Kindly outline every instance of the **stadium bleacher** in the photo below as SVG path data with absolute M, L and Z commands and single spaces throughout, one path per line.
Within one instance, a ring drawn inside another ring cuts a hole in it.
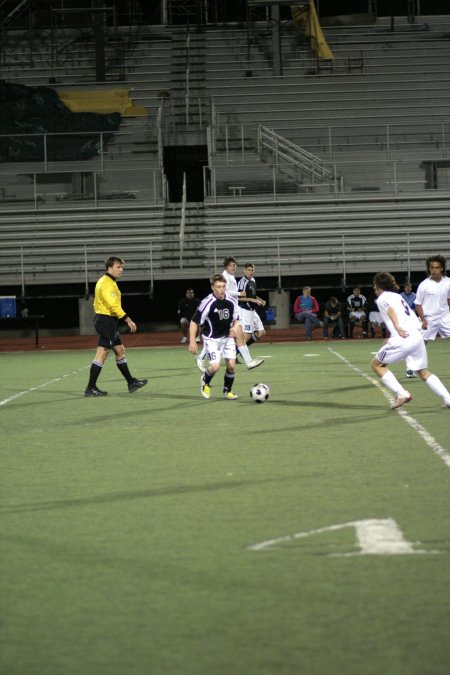
M 447 254 L 450 205 L 445 169 L 439 182 L 429 178 L 445 166 L 448 142 L 450 16 L 422 17 L 414 25 L 399 19 L 393 32 L 386 18 L 369 25 L 325 27 L 326 36 L 335 56 L 332 69 L 321 69 L 300 30 L 288 25 L 282 34 L 282 76 L 273 76 L 271 33 L 264 22 L 253 24 L 250 43 L 248 27 L 208 25 L 201 31 L 188 31 L 185 26 L 142 26 L 134 30 L 121 28 L 122 68 L 115 68 L 112 49 L 105 82 L 95 82 L 95 44 L 63 29 L 55 59 L 48 30 L 34 33 L 32 55 L 26 33 L 9 29 L 3 46 L 6 81 L 69 90 L 127 87 L 135 104 L 147 109 L 147 117 L 126 116 L 102 156 L 79 164 L 22 165 L 12 162 L 0 165 L 1 254 L 9 262 L 1 277 L 6 286 L 18 283 L 18 259 L 24 261 L 28 285 L 38 283 L 33 266 L 45 250 L 46 263 L 39 274 L 39 283 L 70 283 L 73 278 L 60 258 L 74 248 L 87 253 L 90 261 L 98 258 L 107 239 L 126 252 L 131 278 L 148 278 L 148 257 L 139 250 L 152 248 L 152 271 L 160 280 L 205 277 L 230 250 L 239 258 L 255 258 L 260 275 L 302 275 L 317 271 L 326 275 L 348 266 L 365 273 L 382 264 L 408 273 L 423 268 L 423 259 L 432 249 Z M 169 202 L 163 167 L 164 146 L 192 144 L 208 145 L 208 166 L 204 166 L 204 201 L 188 204 L 181 237 L 181 204 Z M 312 179 L 301 167 L 283 164 L 282 153 L 262 153 L 257 140 L 261 124 L 301 150 L 315 155 L 328 171 L 324 180 Z M 359 247 L 350 247 L 355 232 Z

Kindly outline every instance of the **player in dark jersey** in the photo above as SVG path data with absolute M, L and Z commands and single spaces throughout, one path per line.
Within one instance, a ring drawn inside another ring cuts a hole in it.
M 237 302 L 239 296 L 235 274 L 237 264 L 235 258 L 231 257 L 227 257 L 224 261 L 224 268 L 222 275 L 227 283 L 226 292 L 228 297 Z M 235 335 L 237 346 L 237 350 L 241 355 L 245 362 L 247 369 L 252 369 L 257 367 L 263 363 L 265 359 L 252 359 L 249 349 L 246 342 L 246 338 L 241 324 L 236 326 Z M 197 359 L 197 366 L 203 373 L 205 370 L 206 362 L 205 358 L 207 350 L 203 349 Z
M 240 316 L 242 327 L 247 344 L 253 343 L 261 339 L 265 333 L 264 327 L 256 308 L 258 306 L 264 307 L 266 303 L 263 299 L 257 296 L 256 282 L 254 278 L 254 274 L 255 266 L 251 263 L 244 264 L 244 276 L 239 280 L 238 285 Z
M 225 358 L 226 368 L 224 379 L 223 395 L 227 400 L 234 400 L 238 398 L 232 390 L 235 375 L 236 355 L 235 328 L 239 321 L 239 310 L 235 301 L 226 296 L 226 280 L 221 274 L 215 274 L 211 279 L 212 293 L 202 300 L 191 320 L 189 332 L 189 352 L 197 354 L 196 334 L 197 336 L 198 326 L 202 326 L 202 337 L 209 361 L 209 365 L 201 378 L 201 393 L 204 398 L 209 399 L 211 395 L 211 381 L 220 367 L 221 358 Z

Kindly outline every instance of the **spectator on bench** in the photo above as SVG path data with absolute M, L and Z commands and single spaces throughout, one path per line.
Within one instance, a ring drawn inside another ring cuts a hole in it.
M 327 302 L 324 309 L 323 330 L 323 335 L 324 339 L 329 339 L 328 332 L 328 327 L 333 327 L 338 329 L 339 333 L 338 337 L 345 338 L 345 332 L 344 323 L 342 315 L 342 306 L 336 297 L 332 296 Z M 334 330 L 332 332 L 331 338 L 333 336 Z
M 318 318 L 319 306 L 315 297 L 311 295 L 311 289 L 309 286 L 305 286 L 302 291 L 302 294 L 297 297 L 294 303 L 294 314 L 297 321 L 305 324 L 305 332 L 307 341 L 312 339 L 312 331 L 313 329 L 323 325 Z

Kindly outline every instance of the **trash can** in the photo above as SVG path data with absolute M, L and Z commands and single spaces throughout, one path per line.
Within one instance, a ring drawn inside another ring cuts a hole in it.
M 0 318 L 16 318 L 16 296 L 0 296 Z

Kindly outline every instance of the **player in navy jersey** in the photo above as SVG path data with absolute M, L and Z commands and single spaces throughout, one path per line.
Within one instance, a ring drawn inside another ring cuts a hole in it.
M 378 376 L 386 387 L 395 393 L 396 398 L 392 408 L 398 408 L 412 400 L 410 393 L 400 384 L 394 374 L 388 370 L 387 365 L 402 360 L 406 361 L 407 367 L 417 373 L 432 391 L 443 399 L 445 408 L 450 408 L 450 394 L 438 377 L 428 370 L 428 364 L 427 353 L 419 319 L 398 292 L 399 288 L 393 276 L 385 272 L 378 272 L 373 279 L 374 289 L 377 296 L 377 304 L 383 320 L 390 334 L 389 338 L 378 351 L 371 364 L 372 369 Z
M 239 310 L 236 302 L 226 295 L 227 282 L 223 275 L 215 274 L 211 279 L 212 293 L 202 300 L 191 320 L 189 331 L 189 352 L 197 354 L 196 334 L 197 336 L 198 326 L 202 326 L 202 334 L 204 346 L 209 360 L 209 364 L 201 378 L 201 393 L 204 398 L 209 399 L 211 395 L 211 381 L 220 367 L 221 358 L 225 358 L 226 368 L 224 379 L 223 394 L 226 399 L 231 400 L 238 399 L 237 395 L 233 393 L 232 388 L 235 376 L 236 352 L 235 332 L 239 322 Z
M 237 284 L 241 322 L 247 345 L 253 343 L 261 339 L 265 334 L 265 330 L 260 317 L 256 309 L 257 306 L 265 306 L 266 302 L 261 298 L 257 296 L 256 283 L 254 276 L 255 266 L 251 263 L 244 264 L 244 275 Z
M 224 261 L 224 268 L 222 275 L 226 282 L 226 292 L 228 297 L 237 302 L 239 294 L 235 277 L 236 268 L 237 264 L 235 258 L 231 257 L 227 257 Z M 249 349 L 247 345 L 241 323 L 238 323 L 235 328 L 235 336 L 237 349 L 243 358 L 248 369 L 252 369 L 257 367 L 263 363 L 264 359 L 252 359 Z M 205 361 L 206 351 L 204 348 L 197 359 L 197 367 L 204 373 L 206 361 Z

